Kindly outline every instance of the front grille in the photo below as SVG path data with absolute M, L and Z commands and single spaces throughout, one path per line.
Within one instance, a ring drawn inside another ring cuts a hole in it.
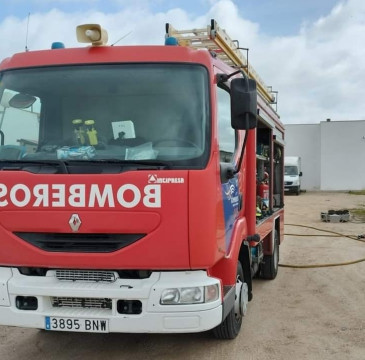
M 87 308 L 108 309 L 112 309 L 112 300 L 108 298 L 83 298 L 63 297 L 52 297 L 51 300 L 53 307 L 59 308 L 63 307 L 72 308 Z
M 110 283 L 115 281 L 116 279 L 115 273 L 111 271 L 101 271 L 79 270 L 56 270 L 56 276 L 58 280 L 65 281 L 74 281 L 97 282 L 108 282 Z
M 287 181 L 286 183 L 285 181 L 285 185 L 292 185 L 294 183 L 292 182 Z
M 14 234 L 23 240 L 43 250 L 51 252 L 70 252 L 93 253 L 104 253 L 116 251 L 133 243 L 139 240 L 145 236 L 145 234 L 118 234 L 86 233 L 51 233 L 15 232 Z
M 127 279 L 145 279 L 150 277 L 153 271 L 149 270 L 120 269 L 116 270 L 84 270 L 58 269 L 59 275 L 55 275 L 61 280 L 69 280 L 74 281 L 78 280 L 89 281 L 98 281 L 113 282 L 116 278 Z M 21 274 L 27 276 L 38 276 L 42 277 L 46 276 L 47 272 L 54 269 L 31 267 L 19 267 L 18 269 Z M 87 272 L 86 274 L 83 272 Z

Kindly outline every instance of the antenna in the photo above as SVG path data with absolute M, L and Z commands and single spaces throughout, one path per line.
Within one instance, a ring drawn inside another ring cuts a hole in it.
M 131 31 L 124 35 L 122 37 L 112 44 L 110 45 L 112 46 L 116 45 L 118 42 L 125 38 L 132 33 L 132 29 Z
M 28 37 L 29 25 L 30 15 L 30 11 L 28 14 L 27 24 L 26 35 L 25 47 L 25 51 L 28 52 L 29 50 L 27 45 L 28 43 Z

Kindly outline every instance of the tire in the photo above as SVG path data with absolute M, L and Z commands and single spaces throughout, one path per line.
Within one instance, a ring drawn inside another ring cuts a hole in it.
M 213 333 L 216 338 L 221 339 L 234 339 L 238 334 L 241 328 L 243 317 L 246 311 L 246 307 L 243 311 L 243 315 L 239 305 L 240 304 L 242 293 L 244 293 L 244 296 L 247 296 L 246 301 L 246 305 L 248 301 L 248 289 L 247 285 L 244 281 L 243 269 L 241 264 L 238 260 L 237 269 L 236 294 L 236 298 L 234 306 L 223 322 L 213 329 Z M 242 286 L 246 291 L 241 292 Z
M 298 187 L 296 191 L 296 192 L 297 197 L 300 193 L 300 187 Z
M 274 246 L 273 253 L 270 255 L 265 255 L 261 264 L 260 277 L 264 279 L 268 279 L 271 280 L 276 278 L 278 272 L 279 256 L 279 244 L 278 233 L 275 229 L 274 236 Z

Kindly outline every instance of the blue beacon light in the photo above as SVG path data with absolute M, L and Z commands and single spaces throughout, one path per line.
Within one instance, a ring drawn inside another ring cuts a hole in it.
M 52 49 L 61 49 L 65 48 L 65 45 L 61 42 L 53 42 L 51 48 Z
M 178 40 L 174 37 L 167 37 L 165 40 L 165 45 L 172 46 L 177 46 L 178 44 Z

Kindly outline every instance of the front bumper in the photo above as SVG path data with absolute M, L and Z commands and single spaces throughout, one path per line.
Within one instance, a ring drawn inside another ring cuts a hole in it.
M 298 192 L 300 187 L 299 185 L 285 185 L 284 187 L 284 191 L 289 192 Z
M 111 283 L 71 281 L 62 281 L 57 279 L 53 270 L 48 271 L 46 276 L 26 276 L 21 274 L 17 268 L 8 268 L 0 267 L 0 324 L 4 325 L 45 329 L 45 316 L 55 317 L 87 319 L 107 319 L 109 332 L 148 333 L 174 333 L 197 332 L 205 331 L 213 328 L 222 322 L 222 311 L 221 294 L 219 294 L 218 299 L 208 303 L 181 305 L 160 305 L 160 298 L 162 291 L 167 288 L 199 286 L 205 286 L 219 284 L 219 280 L 208 276 L 205 271 L 157 272 L 153 272 L 149 278 L 143 279 L 118 279 Z M 106 298 L 111 300 L 111 308 L 55 307 L 52 303 L 53 297 L 80 298 L 95 299 Z M 117 311 L 117 300 L 139 300 L 142 304 L 141 314 L 122 314 Z M 17 296 L 31 296 L 37 298 L 38 306 L 37 310 L 19 310 L 16 305 Z

